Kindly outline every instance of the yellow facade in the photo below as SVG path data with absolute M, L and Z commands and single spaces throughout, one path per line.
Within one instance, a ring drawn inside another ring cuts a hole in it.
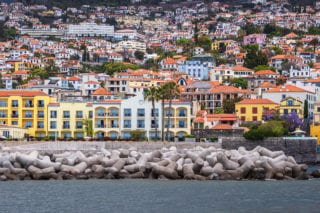
M 214 50 L 219 50 L 220 44 L 222 44 L 222 43 L 226 46 L 230 45 L 230 44 L 235 41 L 231 40 L 214 40 L 216 41 L 212 42 L 211 49 Z
M 171 110 L 169 110 L 169 106 L 167 104 L 165 108 L 164 128 L 165 126 L 164 132 L 168 131 L 166 130 L 167 126 L 169 125 L 170 131 L 169 135 L 172 136 L 178 136 L 182 137 L 182 135 L 189 134 L 191 134 L 190 129 L 191 129 L 190 114 L 190 106 L 185 105 L 181 105 L 177 103 L 172 105 Z M 170 122 L 168 122 L 168 114 L 170 114 Z
M 317 137 L 319 146 L 320 144 L 320 126 L 318 125 L 311 125 L 310 128 L 310 136 L 315 137 Z
M 20 91 L 0 91 L 0 123 L 2 124 L 15 126 L 24 128 L 28 129 L 27 133 L 33 136 L 37 136 L 41 137 L 47 135 L 47 106 L 50 101 L 50 97 L 43 92 L 31 91 Z
M 14 71 L 23 70 L 25 70 L 26 66 L 25 68 L 25 63 L 21 61 L 15 61 L 14 64 Z
M 263 119 L 263 113 L 267 110 L 277 110 L 279 106 L 278 104 L 273 102 L 268 100 L 268 99 L 246 99 L 244 100 L 239 102 L 235 104 L 236 113 L 239 120 L 243 122 L 262 121 Z M 260 101 L 262 100 L 267 100 L 269 101 Z
M 280 115 L 291 114 L 292 112 L 296 112 L 299 117 L 299 118 L 303 118 L 303 102 L 297 99 L 290 97 L 288 97 L 284 99 L 280 102 L 280 110 L 279 108 Z
M 82 138 L 85 136 L 84 132 L 83 119 L 93 119 L 92 105 L 88 103 L 82 102 L 61 102 L 59 103 L 52 103 L 48 105 L 48 136 L 51 138 Z

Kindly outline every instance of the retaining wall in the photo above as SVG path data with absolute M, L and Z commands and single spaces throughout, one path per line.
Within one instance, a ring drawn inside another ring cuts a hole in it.
M 293 156 L 298 163 L 317 163 L 317 138 L 311 137 L 302 137 L 296 138 L 292 137 L 276 138 L 268 138 L 261 141 L 249 141 L 242 137 L 231 137 L 229 138 L 222 138 L 222 148 L 227 149 L 236 149 L 241 146 L 245 147 L 248 150 L 254 149 L 257 145 L 265 147 L 273 151 L 282 150 L 287 155 Z

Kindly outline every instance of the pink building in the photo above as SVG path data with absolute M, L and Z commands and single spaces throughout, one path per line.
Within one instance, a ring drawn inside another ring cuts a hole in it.
M 266 40 L 266 34 L 251 34 L 247 36 L 244 36 L 244 41 L 243 39 L 244 45 L 251 44 L 264 44 Z

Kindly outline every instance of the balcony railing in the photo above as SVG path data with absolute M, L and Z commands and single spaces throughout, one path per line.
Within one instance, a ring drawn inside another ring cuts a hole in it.
M 125 113 L 124 116 L 127 117 L 131 117 L 131 113 Z
M 8 116 L 5 114 L 0 114 L 0 118 L 6 118 Z
M 98 124 L 97 123 L 96 128 L 105 128 L 106 126 L 102 124 Z
M 29 114 L 25 115 L 25 118 L 32 118 L 33 116 Z
M 119 125 L 112 125 L 109 127 L 114 128 L 119 128 Z
M 136 116 L 141 117 L 145 117 L 145 114 L 143 113 L 138 113 L 138 115 Z
M 20 106 L 17 104 L 12 104 L 11 107 L 12 107 L 16 108 Z
M 116 117 L 120 115 L 117 113 L 109 113 L 109 116 Z
M 45 127 L 43 126 L 37 126 L 38 129 L 43 129 Z
M 36 106 L 40 107 L 44 107 L 44 104 L 39 104 Z
M 38 116 L 37 114 L 38 118 L 44 118 L 44 114 L 38 114 Z
M 34 107 L 34 105 L 32 104 L 25 104 L 24 107 L 31 108 L 29 107 Z
M 131 128 L 131 125 L 124 125 L 124 128 Z
M 153 124 L 151 124 L 151 128 L 159 128 L 159 125 Z
M 138 125 L 137 128 L 145 128 L 145 125 Z
M 151 117 L 156 117 L 154 116 L 159 117 L 159 113 L 154 113 L 156 114 L 152 113 L 151 112 Z
M 12 114 L 11 117 L 14 118 L 18 118 L 20 116 L 16 114 Z
M 63 125 L 63 129 L 70 129 L 70 125 Z
M 179 117 L 186 117 L 186 114 L 184 113 L 179 113 Z
M 76 129 L 82 129 L 84 127 L 82 126 L 76 126 Z

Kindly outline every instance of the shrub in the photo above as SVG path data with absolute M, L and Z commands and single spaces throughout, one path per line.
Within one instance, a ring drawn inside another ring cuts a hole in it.
M 250 129 L 249 131 L 243 134 L 244 137 L 249 140 L 262 140 L 266 137 L 280 137 L 286 135 L 288 132 L 288 130 L 285 123 L 281 121 L 272 120 L 260 125 L 260 126 Z
M 190 134 L 186 134 L 185 136 L 184 134 L 184 138 L 195 138 L 195 135 Z

